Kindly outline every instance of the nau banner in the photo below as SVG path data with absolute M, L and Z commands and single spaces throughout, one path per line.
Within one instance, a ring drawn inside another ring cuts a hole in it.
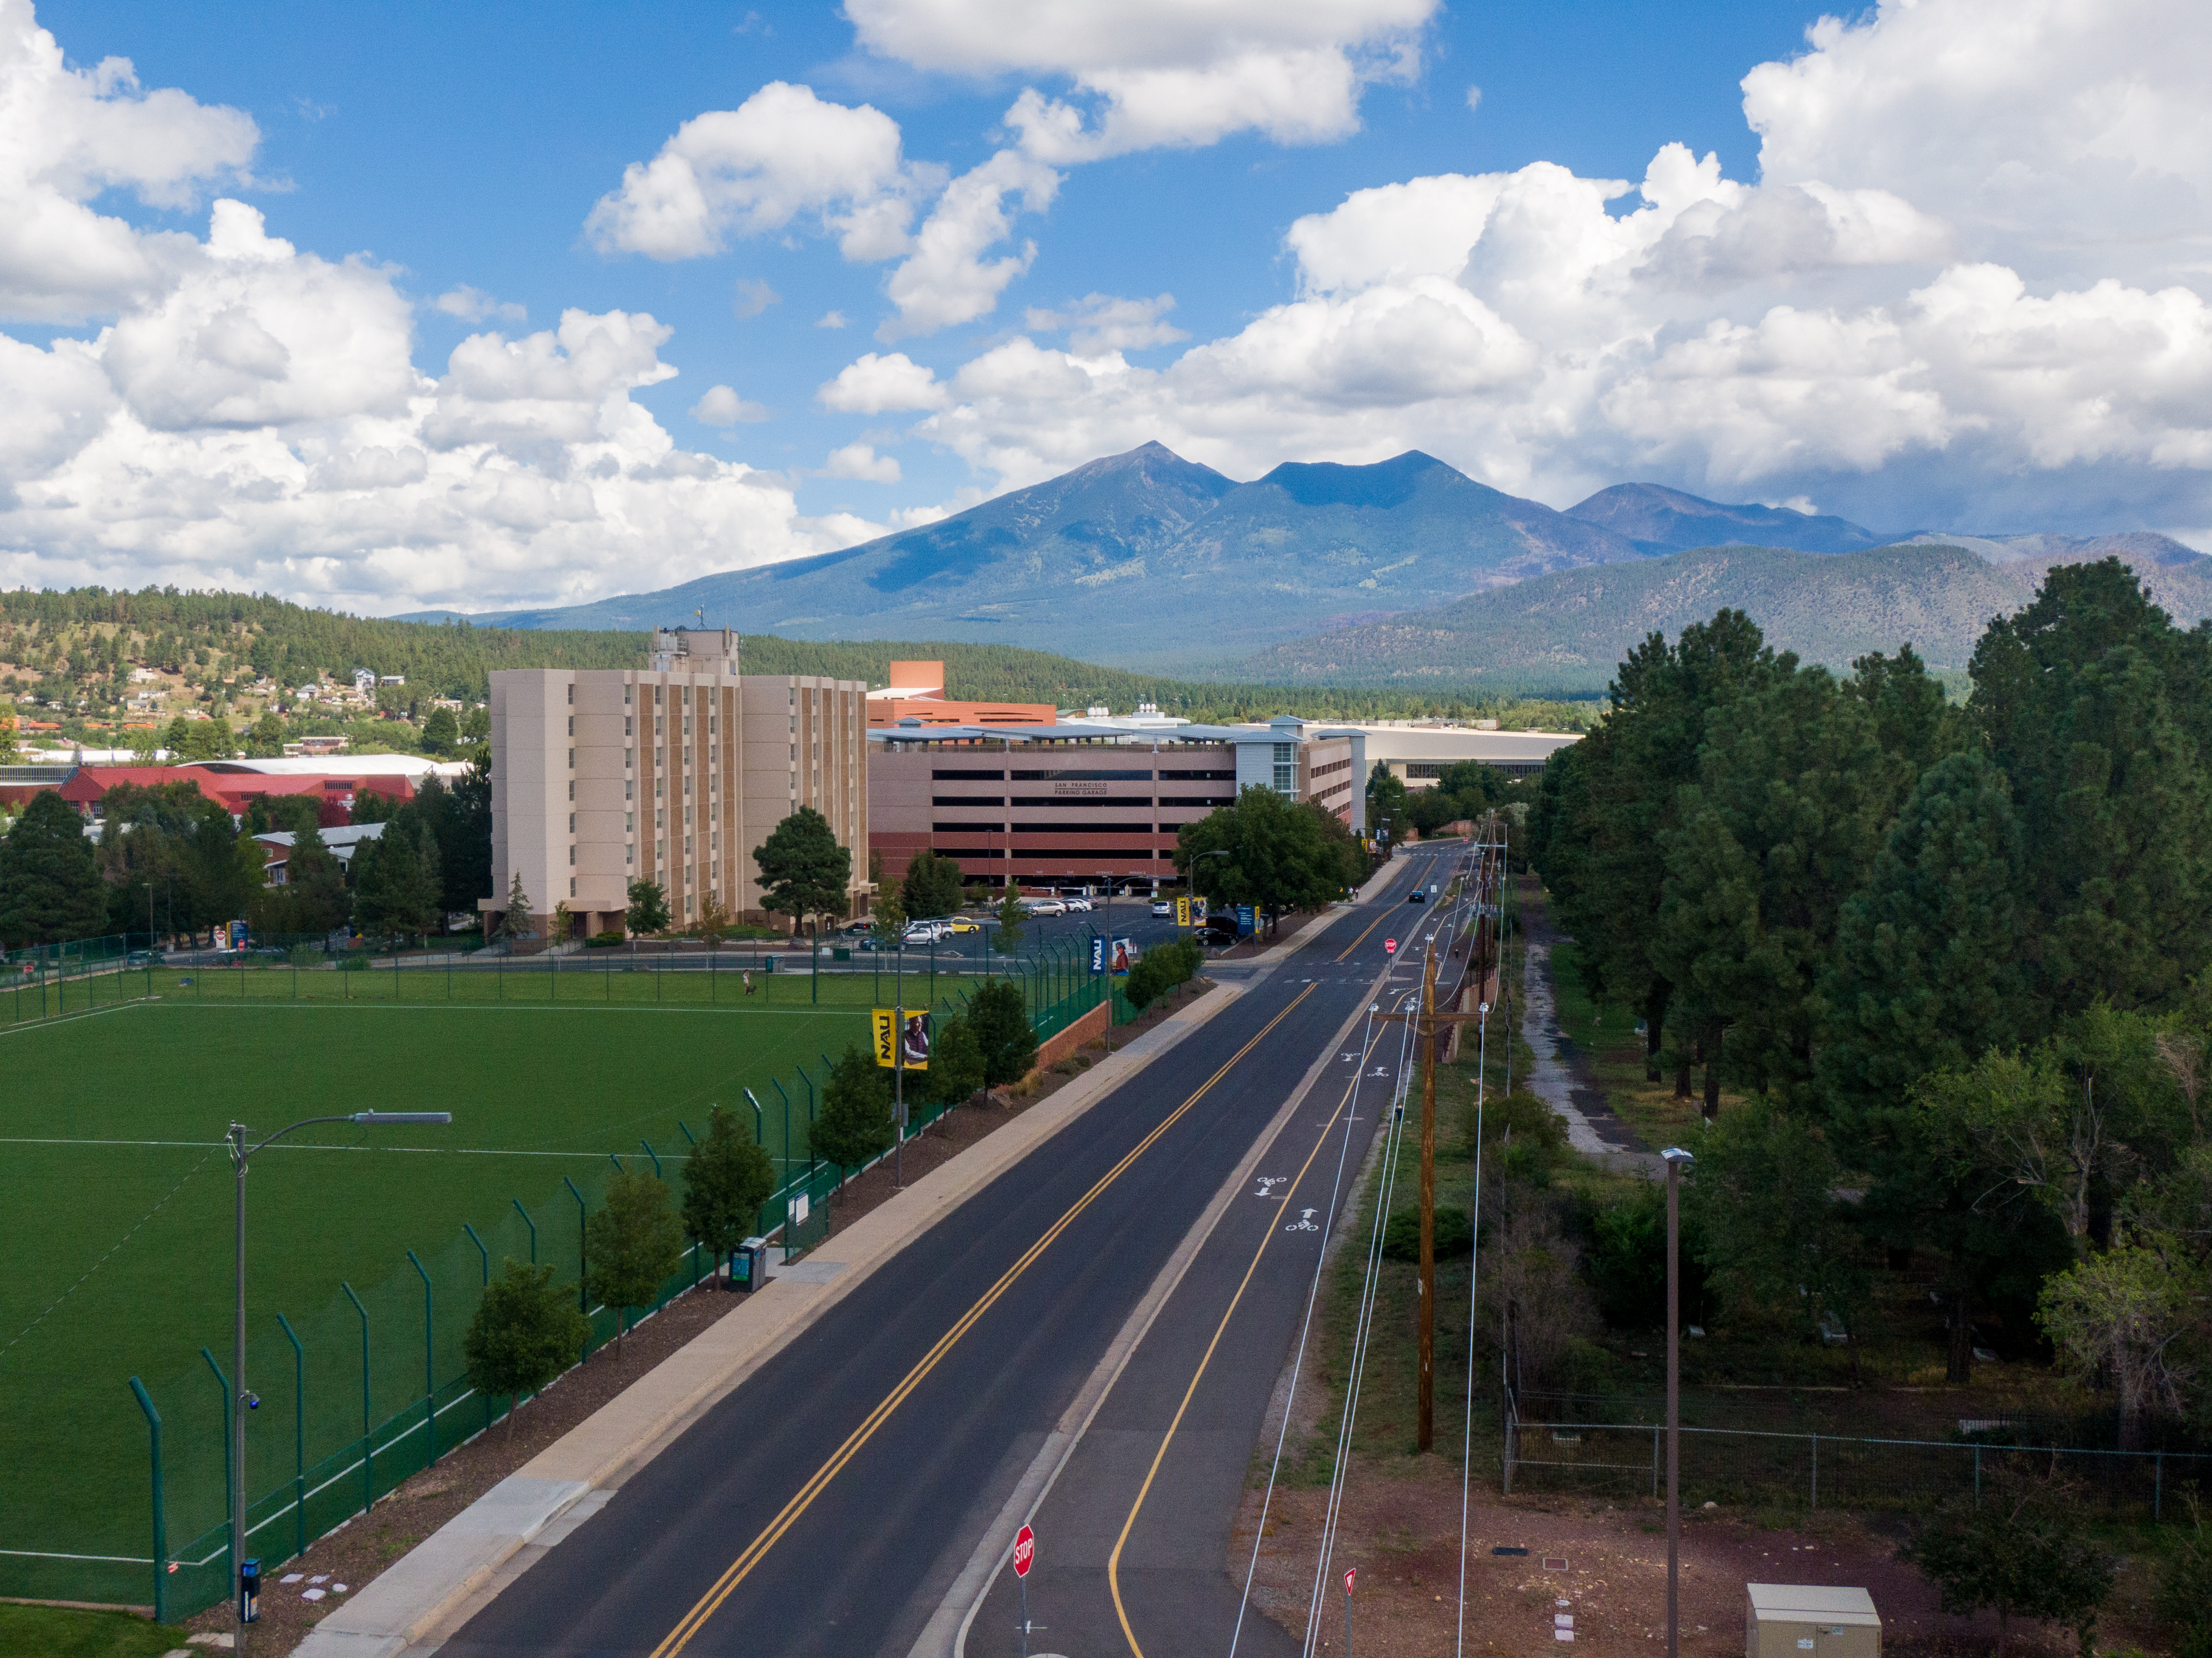
M 920 1070 L 927 1069 L 931 1041 L 931 1014 L 909 1011 L 903 1015 L 903 1032 L 899 1034 L 899 1011 L 887 1008 L 872 1009 L 872 1034 L 876 1062 L 879 1066 Z
M 1192 925 L 1192 902 L 1188 896 L 1177 896 L 1174 901 L 1174 924 L 1179 927 L 1187 927 Z
M 1105 970 L 1107 939 L 1102 935 L 1093 934 L 1091 940 L 1091 957 L 1090 972 L 1094 975 L 1103 974 Z

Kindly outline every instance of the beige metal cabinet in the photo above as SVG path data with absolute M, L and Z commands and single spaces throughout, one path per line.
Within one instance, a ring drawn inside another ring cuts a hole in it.
M 1881 1622 L 1869 1592 L 1865 1588 L 1748 1583 L 1746 1658 L 1881 1658 Z

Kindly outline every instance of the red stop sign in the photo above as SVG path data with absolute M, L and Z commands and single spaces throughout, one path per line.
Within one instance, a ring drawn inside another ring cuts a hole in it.
M 1394 938 L 1386 938 L 1385 944 L 1386 954 L 1395 954 L 1397 941 Z
M 1035 1552 L 1035 1538 L 1031 1527 L 1024 1523 L 1018 1531 L 1013 1546 L 1012 1562 L 1018 1578 L 1025 1578 L 1033 1564 Z

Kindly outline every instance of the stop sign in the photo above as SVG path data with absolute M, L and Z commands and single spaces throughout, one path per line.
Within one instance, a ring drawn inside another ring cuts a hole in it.
M 1394 938 L 1386 938 L 1385 944 L 1386 954 L 1395 954 L 1397 941 Z
M 1026 1523 L 1020 1527 L 1014 1543 L 1012 1557 L 1013 1566 L 1018 1578 L 1025 1578 L 1032 1566 L 1035 1552 L 1035 1538 L 1031 1527 Z

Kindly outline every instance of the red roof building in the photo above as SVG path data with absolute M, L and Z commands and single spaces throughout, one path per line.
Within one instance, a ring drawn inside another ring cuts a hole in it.
M 382 774 L 363 776 L 340 772 L 276 774 L 252 772 L 215 772 L 200 766 L 112 767 L 79 766 L 57 792 L 88 817 L 101 817 L 100 802 L 109 789 L 126 783 L 149 788 L 186 781 L 236 817 L 242 817 L 252 799 L 258 797 L 313 795 L 319 802 L 319 822 L 325 828 L 349 823 L 356 794 L 371 792 L 405 803 L 416 793 L 411 780 L 403 774 Z

